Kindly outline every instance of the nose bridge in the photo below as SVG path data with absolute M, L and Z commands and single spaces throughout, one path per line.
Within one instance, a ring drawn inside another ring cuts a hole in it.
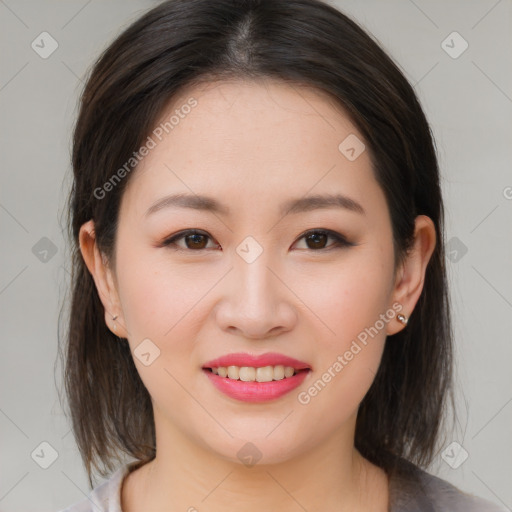
M 270 309 L 276 299 L 275 294 L 278 293 L 276 279 L 268 267 L 272 268 L 272 263 L 269 250 L 264 250 L 263 247 L 251 240 L 248 240 L 239 245 L 234 262 L 234 274 L 238 287 L 236 295 L 241 299 L 240 304 L 248 307 L 261 308 L 266 307 Z

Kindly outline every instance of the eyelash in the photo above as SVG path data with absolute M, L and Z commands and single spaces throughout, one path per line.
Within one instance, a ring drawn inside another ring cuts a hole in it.
M 341 249 L 357 245 L 357 244 L 347 241 L 343 235 L 333 231 L 325 229 L 313 229 L 302 234 L 298 239 L 299 240 L 313 234 L 319 234 L 326 235 L 334 240 L 334 243 L 325 248 L 315 249 L 308 249 L 314 252 L 329 251 L 335 249 Z M 179 251 L 185 251 L 200 252 L 208 249 L 205 248 L 199 249 L 179 248 L 176 243 L 177 241 L 190 235 L 200 235 L 205 236 L 211 239 L 205 232 L 193 229 L 189 229 L 178 233 L 166 239 L 161 243 L 161 247 L 167 247 Z

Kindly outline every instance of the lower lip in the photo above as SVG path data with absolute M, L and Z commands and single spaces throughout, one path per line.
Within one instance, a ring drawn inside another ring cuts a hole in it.
M 226 377 L 221 377 L 204 368 L 203 371 L 217 389 L 229 397 L 246 402 L 266 402 L 280 397 L 291 391 L 299 386 L 310 372 L 310 370 L 302 370 L 293 376 L 274 381 L 264 382 L 247 382 Z

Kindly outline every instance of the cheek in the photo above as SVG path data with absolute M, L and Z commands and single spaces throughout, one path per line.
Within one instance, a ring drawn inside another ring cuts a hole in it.
M 309 298 L 304 301 L 318 316 L 323 321 L 322 336 L 336 350 L 343 348 L 367 328 L 373 325 L 388 308 L 389 294 L 389 283 L 393 271 L 390 257 L 377 250 L 366 250 L 355 253 L 338 265 L 330 267 L 329 271 L 322 276 L 318 276 L 307 285 L 303 282 L 308 288 L 303 293 Z
M 330 272 L 330 278 L 323 280 L 324 286 L 314 294 L 315 300 L 314 309 L 329 328 L 322 327 L 323 334 L 317 340 L 322 349 L 316 380 L 303 397 L 305 402 L 311 399 L 311 405 L 320 415 L 330 411 L 334 423 L 345 420 L 356 410 L 371 386 L 379 367 L 386 340 L 386 327 L 393 317 L 389 309 L 389 285 L 393 272 L 393 258 L 392 245 L 366 247 L 346 260 L 339 268 L 339 272 Z M 337 404 L 333 410 L 333 401 Z
M 324 287 L 310 296 L 314 300 L 310 307 L 322 320 L 315 341 L 319 349 L 314 378 L 298 397 L 298 401 L 311 418 L 323 417 L 325 421 L 321 427 L 326 433 L 332 428 L 344 422 L 357 411 L 359 405 L 371 386 L 379 367 L 386 339 L 386 323 L 380 319 L 387 310 L 387 274 L 378 271 L 381 267 L 377 264 L 368 266 L 348 267 L 324 282 Z M 315 425 L 312 420 L 311 429 Z
M 307 304 L 321 320 L 315 339 L 319 348 L 315 380 L 302 396 L 301 404 L 312 402 L 310 410 L 322 415 L 329 411 L 333 424 L 345 420 L 355 411 L 370 387 L 378 370 L 386 340 L 386 326 L 391 320 L 384 316 L 389 308 L 389 282 L 393 273 L 391 245 L 387 251 L 374 245 L 343 259 L 342 263 L 331 268 L 327 275 L 317 275 L 315 288 L 310 282 L 308 290 L 303 293 L 309 297 Z M 338 404 L 335 409 L 331 409 L 334 403 Z
M 120 298 L 128 332 L 128 340 L 136 368 L 142 381 L 156 404 L 167 403 L 171 397 L 174 404 L 182 408 L 189 398 L 179 384 L 189 380 L 191 370 L 195 372 L 194 363 L 198 363 L 194 350 L 194 341 L 206 314 L 201 299 L 212 286 L 214 280 L 206 277 L 198 280 L 197 273 L 192 273 L 192 265 L 188 268 L 180 267 L 179 273 L 167 263 L 151 258 L 152 254 L 133 254 L 129 257 L 120 258 L 119 268 Z M 150 354 L 145 358 L 144 354 Z
M 137 370 L 147 389 L 156 400 L 169 398 L 168 393 L 172 393 L 173 399 L 179 401 L 184 392 L 178 383 L 190 380 L 190 375 L 200 371 L 201 361 L 201 347 L 197 347 L 196 341 L 207 323 L 211 305 L 211 291 L 227 271 L 211 262 L 176 263 L 176 256 L 172 257 L 165 250 L 145 247 L 139 248 L 133 246 L 118 258 L 119 292 L 129 337 L 129 342 Z M 147 367 L 138 356 L 146 346 L 158 356 Z M 164 395 L 158 398 L 163 389 Z
M 141 337 L 154 337 L 160 340 L 171 338 L 174 331 L 190 322 L 189 313 L 208 289 L 209 284 L 207 274 L 202 273 L 203 279 L 198 279 L 197 265 L 179 265 L 173 264 L 172 258 L 166 254 L 165 248 L 137 248 L 132 245 L 129 250 L 118 257 L 118 268 L 120 296 L 128 330 L 135 340 Z

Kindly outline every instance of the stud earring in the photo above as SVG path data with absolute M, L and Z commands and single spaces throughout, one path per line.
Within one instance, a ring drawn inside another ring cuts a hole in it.
M 408 321 L 408 318 L 405 316 L 401 314 L 399 314 L 398 313 L 397 318 L 402 324 L 407 325 Z
M 115 332 L 116 330 L 116 325 L 115 321 L 118 317 L 118 315 L 116 315 L 112 317 L 112 319 L 114 322 L 113 328 Z

